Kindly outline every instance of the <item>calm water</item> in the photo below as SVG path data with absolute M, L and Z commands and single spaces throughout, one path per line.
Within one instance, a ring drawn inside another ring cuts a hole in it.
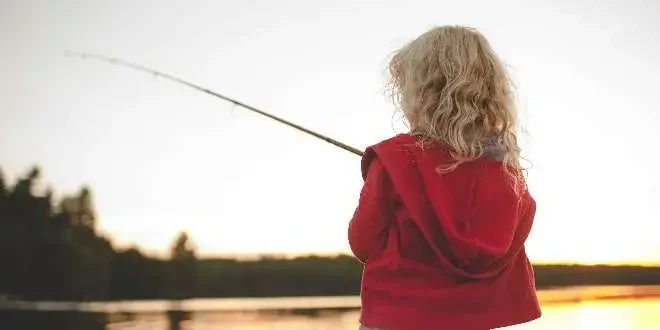
M 44 329 L 123 330 L 134 329 L 151 330 L 190 329 L 199 330 L 215 329 L 254 330 L 268 329 L 279 330 L 355 330 L 359 313 L 355 308 L 359 305 L 358 297 L 342 297 L 322 298 L 233 299 L 209 299 L 188 301 L 178 305 L 165 301 L 78 304 L 56 303 L 43 303 L 28 308 L 39 308 L 39 311 L 29 310 L 2 309 L 0 303 L 0 329 Z M 544 315 L 539 321 L 506 329 L 571 330 L 575 329 L 600 330 L 656 330 L 660 328 L 660 287 L 637 288 L 633 287 L 598 287 L 594 288 L 575 288 L 540 292 Z M 637 298 L 613 298 L 618 296 L 637 296 Z M 164 312 L 172 309 L 190 312 Z M 590 300 L 595 298 L 607 298 L 602 300 Z

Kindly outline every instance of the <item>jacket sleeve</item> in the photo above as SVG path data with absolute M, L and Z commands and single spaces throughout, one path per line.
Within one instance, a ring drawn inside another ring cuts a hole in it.
M 348 239 L 350 247 L 355 257 L 364 263 L 375 253 L 381 250 L 385 247 L 389 227 L 393 218 L 391 200 L 392 202 L 393 187 L 391 182 L 383 165 L 377 158 L 373 158 L 364 169 L 364 184 L 360 194 L 358 205 L 349 224 L 348 233 Z

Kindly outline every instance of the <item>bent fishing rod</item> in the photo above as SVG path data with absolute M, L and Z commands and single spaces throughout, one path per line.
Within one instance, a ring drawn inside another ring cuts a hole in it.
M 335 146 L 359 156 L 363 156 L 363 151 L 349 145 L 316 132 L 249 105 L 237 100 L 185 80 L 169 74 L 137 64 L 116 58 L 96 54 L 82 53 L 66 52 L 64 56 L 73 57 L 77 57 L 83 59 L 92 59 L 102 61 L 111 64 L 125 67 L 153 75 L 156 77 L 161 77 L 176 83 L 183 85 L 233 104 L 240 107 L 271 119 L 329 143 Z

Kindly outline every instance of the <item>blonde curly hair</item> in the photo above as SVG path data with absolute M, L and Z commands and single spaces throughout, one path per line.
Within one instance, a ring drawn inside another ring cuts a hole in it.
M 481 157 L 487 148 L 499 149 L 502 162 L 517 193 L 525 186 L 520 163 L 520 150 L 517 140 L 517 116 L 513 98 L 512 85 L 504 66 L 494 52 L 486 38 L 476 29 L 458 26 L 442 26 L 429 30 L 394 53 L 389 64 L 390 79 L 388 85 L 394 103 L 402 111 L 412 134 L 419 136 L 422 141 L 432 141 L 448 147 L 455 162 L 438 167 L 441 173 L 453 170 L 462 163 L 471 161 Z

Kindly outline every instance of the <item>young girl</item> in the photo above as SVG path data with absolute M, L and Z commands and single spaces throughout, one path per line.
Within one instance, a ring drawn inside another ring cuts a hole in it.
M 532 321 L 541 315 L 536 295 L 533 270 L 525 252 L 524 245 L 530 231 L 535 211 L 535 202 L 527 191 L 516 136 L 516 111 L 507 74 L 485 38 L 474 29 L 446 26 L 430 30 L 398 51 L 390 62 L 391 85 L 394 99 L 402 110 L 410 128 L 410 133 L 398 135 L 368 148 L 362 160 L 362 174 L 365 181 L 356 211 L 349 225 L 348 238 L 353 253 L 364 265 L 361 292 L 361 329 L 408 330 L 486 330 Z

